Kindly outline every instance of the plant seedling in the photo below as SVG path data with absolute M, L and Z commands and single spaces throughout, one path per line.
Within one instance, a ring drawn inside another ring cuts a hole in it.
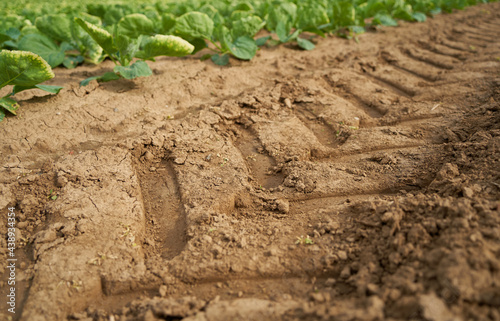
M 4 119 L 6 112 L 15 115 L 20 105 L 15 100 L 10 97 L 24 90 L 36 88 L 46 91 L 50 93 L 56 94 L 63 88 L 59 86 L 39 85 L 43 82 L 53 78 L 54 74 L 51 68 L 47 62 L 39 56 L 31 52 L 23 51 L 14 51 L 2 50 L 0 53 L 0 70 L 3 70 L 0 74 L 0 89 L 8 85 L 14 85 L 13 89 L 11 93 L 5 96 L 0 98 L 0 122 Z
M 59 197 L 55 194 L 53 189 L 52 188 L 49 192 L 48 196 L 47 197 L 48 199 L 55 200 Z
M 314 244 L 314 242 L 307 234 L 305 238 L 304 236 L 297 237 L 297 241 L 296 239 L 295 244 L 299 244 L 298 245 L 302 244 L 306 245 L 310 245 Z
M 79 84 L 85 86 L 95 79 L 100 82 L 115 80 L 122 78 L 129 79 L 133 79 L 139 77 L 152 75 L 152 71 L 144 60 L 149 60 L 154 61 L 154 58 L 160 56 L 184 56 L 192 53 L 195 47 L 180 37 L 169 35 L 161 35 L 149 36 L 153 31 L 153 22 L 144 15 L 140 14 L 131 14 L 122 18 L 114 27 L 113 34 L 98 26 L 77 17 L 75 18 L 75 22 L 79 24 L 102 48 L 105 54 L 114 62 L 115 66 L 112 72 L 108 72 L 103 75 L 87 78 Z M 132 63 L 134 58 L 138 58 L 139 60 Z

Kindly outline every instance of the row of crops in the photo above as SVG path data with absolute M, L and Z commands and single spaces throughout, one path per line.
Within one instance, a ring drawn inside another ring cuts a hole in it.
M 314 49 L 313 38 L 334 34 L 351 39 L 370 26 L 397 26 L 397 20 L 423 22 L 429 16 L 458 9 L 489 0 L 308 0 L 304 1 L 276 0 L 233 1 L 227 0 L 188 0 L 177 2 L 161 2 L 151 3 L 144 1 L 131 3 L 105 4 L 94 1 L 73 6 L 69 3 L 45 4 L 37 6 L 4 4 L 4 9 L 0 15 L 0 70 L 6 70 L 0 76 L 0 88 L 9 85 L 16 85 L 13 92 L 0 100 L 0 121 L 6 111 L 14 113 L 18 106 L 10 97 L 17 92 L 34 87 L 56 93 L 58 88 L 40 85 L 47 77 L 53 77 L 52 68 L 62 65 L 67 68 L 74 68 L 83 63 L 99 64 L 105 59 L 111 59 L 115 64 L 113 71 L 84 80 L 80 83 L 86 86 L 92 79 L 107 81 L 123 78 L 130 79 L 153 74 L 145 61 L 160 56 L 185 56 L 206 49 L 200 59 L 210 59 L 217 65 L 228 65 L 230 56 L 243 60 L 253 59 L 260 46 L 292 42 L 304 50 Z M 39 74 L 46 77 L 33 77 L 35 66 L 39 66 Z

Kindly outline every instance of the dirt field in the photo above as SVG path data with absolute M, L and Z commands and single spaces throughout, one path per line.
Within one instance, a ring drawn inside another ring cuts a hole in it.
M 2 303 L 0 320 L 50 321 L 55 320 L 200 320 L 500 320 L 500 3 L 479 6 L 417 24 L 403 23 L 399 28 L 385 28 L 359 36 L 359 43 L 338 38 L 319 39 L 316 50 L 307 53 L 289 45 L 262 49 L 251 62 L 231 61 L 231 67 L 219 67 L 195 57 L 179 59 L 163 58 L 151 64 L 154 76 L 130 81 L 122 80 L 79 88 L 77 81 L 112 69 L 111 62 L 69 70 L 58 69 L 52 83 L 66 87 L 57 97 L 33 91 L 19 94 L 20 116 L 0 123 L 0 205 L 2 262 L 6 262 L 7 206 L 15 206 L 17 221 L 16 316 Z M 8 293 L 8 273 L 1 271 L 2 302 Z

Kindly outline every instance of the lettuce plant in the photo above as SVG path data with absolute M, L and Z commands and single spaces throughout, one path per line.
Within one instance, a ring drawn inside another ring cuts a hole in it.
M 207 47 L 206 42 L 211 43 L 214 48 L 208 48 L 216 53 L 212 55 L 208 54 L 204 58 L 211 58 L 216 64 L 225 65 L 229 62 L 229 53 L 240 60 L 249 60 L 254 57 L 258 49 L 257 44 L 253 37 L 265 24 L 260 17 L 251 14 L 241 15 L 241 12 L 235 11 L 229 20 L 231 23 L 231 30 L 224 24 L 220 23 L 215 25 L 213 20 L 206 13 L 198 12 L 188 12 L 176 19 L 174 29 L 175 33 L 195 44 L 198 50 L 202 49 Z
M 24 90 L 36 88 L 56 94 L 63 88 L 58 86 L 40 85 L 40 83 L 53 78 L 54 74 L 48 63 L 39 56 L 31 52 L 21 51 L 14 51 L 2 50 L 0 53 L 0 70 L 3 70 L 0 74 L 0 89 L 8 85 L 14 85 L 13 89 L 11 93 L 5 96 L 0 98 L 0 122 L 4 118 L 7 111 L 15 116 L 19 105 L 11 96 Z
M 190 43 L 179 37 L 170 35 L 159 35 L 151 36 L 154 30 L 153 22 L 144 15 L 140 14 L 130 14 L 120 19 L 118 23 L 114 25 L 112 33 L 102 28 L 80 18 L 76 17 L 75 22 L 79 24 L 102 49 L 105 54 L 116 64 L 112 72 L 108 72 L 101 76 L 97 76 L 91 77 L 81 82 L 81 85 L 87 85 L 91 80 L 95 79 L 101 82 L 115 80 L 120 78 L 131 79 L 144 76 L 150 76 L 152 72 L 145 60 L 153 60 L 158 56 L 184 56 L 193 52 L 194 48 Z M 140 59 L 132 63 L 134 58 Z

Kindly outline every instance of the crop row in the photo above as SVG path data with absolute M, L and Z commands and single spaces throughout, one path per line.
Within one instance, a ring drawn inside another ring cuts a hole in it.
M 15 14 L 0 14 L 0 49 L 4 49 L 0 63 L 9 66 L 9 71 L 0 76 L 0 88 L 7 85 L 15 85 L 16 73 L 24 72 L 22 66 L 12 65 L 16 63 L 15 55 L 25 55 L 27 51 L 39 55 L 52 68 L 62 65 L 68 68 L 74 68 L 84 62 L 98 64 L 108 57 L 116 64 L 114 71 L 84 80 L 81 84 L 86 86 L 92 79 L 107 81 L 122 78 L 130 79 L 151 74 L 151 70 L 145 62 L 159 56 L 183 56 L 207 49 L 200 59 L 211 59 L 217 65 L 228 65 L 230 56 L 243 60 L 251 60 L 255 55 L 259 46 L 293 42 L 303 49 L 310 50 L 314 48 L 313 37 L 324 37 L 328 34 L 336 34 L 343 37 L 354 38 L 369 26 L 397 26 L 397 20 L 422 22 L 429 16 L 458 9 L 489 0 L 294 0 L 263 0 L 241 1 L 219 0 L 187 0 L 178 2 L 158 2 L 154 4 L 110 4 L 90 3 L 84 6 L 59 5 L 56 12 L 53 6 L 40 7 L 35 10 L 29 8 L 21 9 Z M 17 107 L 8 96 L 0 99 L 0 120 L 4 118 L 4 111 L 14 112 Z M 9 106 L 5 106 L 5 99 L 9 99 Z

